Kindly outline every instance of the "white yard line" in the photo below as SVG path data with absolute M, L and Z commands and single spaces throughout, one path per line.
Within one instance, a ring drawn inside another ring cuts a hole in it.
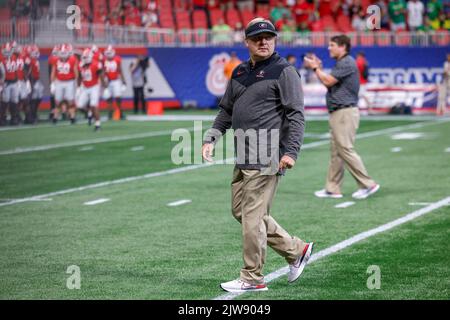
M 82 147 L 78 150 L 81 151 L 90 151 L 94 149 L 94 147 L 92 146 L 84 146 L 86 147 Z
M 358 234 L 312 255 L 308 263 L 311 263 L 332 254 L 349 247 L 356 243 L 378 234 L 389 230 L 395 227 L 410 221 L 442 207 L 450 204 L 450 196 L 441 200 L 431 204 L 423 208 L 410 213 L 402 217 L 380 226 Z M 270 282 L 288 273 L 289 270 L 288 265 L 265 276 L 266 283 Z M 214 300 L 231 300 L 243 294 L 244 293 L 227 293 L 214 298 Z
M 450 153 L 450 147 L 448 148 L 446 148 L 445 151 L 446 152 Z
M 101 198 L 96 200 L 85 202 L 84 205 L 95 205 L 103 203 L 110 201 L 110 199 L 108 198 Z
M 144 146 L 135 146 L 137 147 L 133 147 L 130 149 L 132 152 L 141 151 L 145 149 Z
M 173 130 L 166 130 L 162 131 L 158 131 L 118 136 L 101 138 L 86 140 L 75 141 L 62 143 L 38 146 L 32 147 L 20 147 L 13 149 L 0 151 L 0 155 L 7 155 L 39 151 L 50 150 L 60 148 L 78 146 L 95 144 L 113 142 L 144 138 L 169 135 L 172 134 Z M 193 127 L 185 129 L 190 131 L 194 131 Z
M 133 182 L 139 180 L 146 179 L 168 175 L 175 174 L 198 169 L 208 167 L 215 164 L 231 163 L 234 159 L 230 158 L 223 160 L 217 161 L 213 163 L 206 163 L 195 165 L 190 165 L 164 171 L 156 172 L 143 175 L 123 178 L 115 180 L 101 182 L 97 183 L 74 188 L 67 189 L 49 193 L 15 200 L 3 203 L 0 203 L 0 207 L 31 201 L 38 199 L 87 190 L 118 184 Z M 425 123 L 402 126 L 379 130 L 362 134 L 358 134 L 356 138 L 360 139 L 378 136 L 397 131 L 403 130 L 408 127 L 421 125 L 422 126 L 444 123 L 444 121 L 435 121 Z M 329 143 L 329 141 L 319 141 L 303 145 L 301 149 L 309 149 L 324 145 Z
M 400 147 L 393 147 L 392 149 L 391 147 L 391 152 L 396 153 L 403 151 L 402 150 L 402 148 Z
M 36 198 L 38 199 L 30 200 L 31 201 L 53 201 L 53 199 L 49 198 Z M 11 201 L 20 200 L 21 198 L 16 199 L 10 198 L 2 198 L 4 199 L 0 199 L 0 203 L 2 201 Z
M 347 201 L 349 202 L 345 202 L 335 205 L 335 208 L 346 208 L 355 204 L 355 202 L 351 201 Z
M 188 199 L 182 199 L 184 200 L 180 200 L 172 202 L 167 204 L 167 206 L 179 206 L 184 204 L 191 203 L 192 201 Z

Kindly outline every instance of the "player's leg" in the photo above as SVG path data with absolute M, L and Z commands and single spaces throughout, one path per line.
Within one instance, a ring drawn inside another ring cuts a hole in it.
M 116 107 L 118 108 L 120 115 L 121 120 L 125 120 L 125 115 L 123 112 L 121 104 L 122 100 L 121 98 L 122 94 L 122 84 L 120 80 L 115 80 L 111 82 L 112 91 L 111 89 L 112 96 L 114 97 L 114 98 L 116 102 Z
M 9 101 L 9 105 L 11 118 L 10 123 L 12 125 L 18 125 L 20 117 L 19 112 L 19 89 L 18 84 L 16 81 L 15 83 L 8 85 Z
M 94 131 L 98 131 L 101 127 L 100 118 L 99 104 L 100 100 L 100 87 L 101 86 L 97 85 L 88 89 L 89 95 L 89 104 L 92 110 L 93 115 L 95 120 L 95 126 Z
M 76 120 L 76 108 L 77 110 L 75 103 L 75 82 L 76 81 L 72 80 L 70 81 L 66 81 L 65 86 L 65 98 L 67 101 L 67 109 L 71 125 L 72 124 L 74 124 Z
M 39 80 L 33 84 L 31 98 L 31 120 L 34 125 L 38 122 L 38 111 L 43 95 L 44 88 L 41 81 Z

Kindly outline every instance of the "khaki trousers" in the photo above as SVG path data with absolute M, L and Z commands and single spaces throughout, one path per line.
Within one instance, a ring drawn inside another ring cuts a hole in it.
M 447 97 L 450 91 L 450 79 L 444 79 L 443 83 L 438 86 L 438 102 L 437 109 L 436 111 L 438 115 L 443 115 L 446 113 L 447 105 Z
M 356 132 L 359 126 L 359 110 L 355 107 L 338 110 L 330 114 L 329 122 L 331 138 L 330 142 L 331 156 L 329 164 L 329 168 L 325 187 L 327 191 L 334 193 L 341 193 L 341 187 L 343 183 L 344 173 L 344 165 L 355 179 L 359 188 L 368 188 L 376 184 L 368 175 L 367 171 L 360 157 L 354 149 L 354 144 L 356 136 Z
M 267 244 L 290 263 L 294 262 L 303 251 L 306 243 L 298 238 L 290 236 L 270 215 L 270 209 L 280 177 L 276 175 L 262 175 L 259 170 L 242 170 L 236 167 L 233 172 L 232 189 L 232 215 L 242 224 L 243 257 L 244 265 L 240 273 L 240 278 L 247 282 L 255 285 L 264 283 L 264 277 L 262 271 L 265 261 Z

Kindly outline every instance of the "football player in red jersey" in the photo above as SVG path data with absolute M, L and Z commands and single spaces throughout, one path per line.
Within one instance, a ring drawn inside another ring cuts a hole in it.
M 39 105 L 43 97 L 44 90 L 44 86 L 40 80 L 40 64 L 39 60 L 40 54 L 39 48 L 35 45 L 29 46 L 29 77 L 32 90 L 31 95 L 30 109 L 28 115 L 29 122 L 33 124 L 37 123 L 37 112 L 39 108 Z
M 85 49 L 81 57 L 81 61 L 79 63 L 79 75 L 78 82 L 80 86 L 80 94 L 77 101 L 78 108 L 87 109 L 91 110 L 95 119 L 95 131 L 100 130 L 100 114 L 99 110 L 100 92 L 100 88 L 103 83 L 103 66 L 101 62 L 94 59 L 94 53 L 89 49 Z
M 2 103 L 0 111 L 0 125 L 6 125 L 6 115 L 8 108 L 11 116 L 10 124 L 15 125 L 19 124 L 19 112 L 18 108 L 19 98 L 18 82 L 16 61 L 15 60 L 13 47 L 10 43 L 6 43 L 2 48 L 2 58 L 0 61 L 0 84 L 2 96 Z
M 78 77 L 77 59 L 73 56 L 71 45 L 63 44 L 60 49 L 59 56 L 52 70 L 51 82 L 54 82 L 55 92 L 55 102 L 56 106 L 54 112 L 53 122 L 56 123 L 59 116 L 59 109 L 62 107 L 63 103 L 67 103 L 71 125 L 75 123 L 75 116 L 76 112 L 74 100 L 75 100 L 76 80 Z
M 20 45 L 16 45 L 14 48 L 14 54 L 16 63 L 18 83 L 19 99 L 18 107 L 19 113 L 22 112 L 25 114 L 27 113 L 29 105 L 28 101 L 28 97 L 31 92 L 31 88 L 27 87 L 27 82 L 28 80 L 26 76 L 28 67 L 26 64 L 27 57 L 23 47 Z M 21 123 L 20 114 L 19 116 L 19 120 Z
M 60 45 L 55 45 L 52 50 L 51 55 L 49 55 L 48 60 L 48 67 L 49 77 L 51 80 L 52 70 L 52 69 L 55 65 L 58 58 L 60 47 Z M 55 106 L 55 101 L 54 94 L 55 90 L 54 87 L 54 83 L 50 82 L 50 112 L 49 116 L 51 121 L 53 118 L 53 114 Z
M 119 110 L 121 119 L 125 121 L 125 116 L 122 110 L 121 105 L 121 101 L 122 93 L 126 87 L 126 83 L 123 74 L 121 64 L 121 56 L 116 55 L 115 51 L 110 44 L 106 49 L 104 54 L 106 58 L 104 62 L 104 71 L 106 87 L 104 94 L 104 97 L 107 101 L 109 113 L 109 118 L 111 119 L 113 115 L 113 98 L 116 102 L 116 105 Z

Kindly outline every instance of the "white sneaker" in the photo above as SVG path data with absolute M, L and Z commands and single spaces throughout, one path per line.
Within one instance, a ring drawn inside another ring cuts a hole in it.
M 364 189 L 360 189 L 353 193 L 352 196 L 353 198 L 358 199 L 364 199 L 378 191 L 380 189 L 380 185 L 379 184 L 375 184 L 375 185 L 369 188 Z
M 240 279 L 236 279 L 238 280 L 234 280 L 224 283 L 220 285 L 223 290 L 234 293 L 248 292 L 257 291 L 267 291 L 268 289 L 266 285 L 267 284 L 253 285 L 248 283 Z
M 341 194 L 337 193 L 333 193 L 329 192 L 325 189 L 323 189 L 318 191 L 317 191 L 314 193 L 316 197 L 323 198 L 333 198 L 338 199 L 336 198 L 341 198 L 344 196 Z
M 293 264 L 289 264 L 289 267 L 288 282 L 292 283 L 298 279 L 302 273 L 304 268 L 306 265 L 312 254 L 313 247 L 314 243 L 310 241 L 306 246 L 303 251 L 303 253 Z

